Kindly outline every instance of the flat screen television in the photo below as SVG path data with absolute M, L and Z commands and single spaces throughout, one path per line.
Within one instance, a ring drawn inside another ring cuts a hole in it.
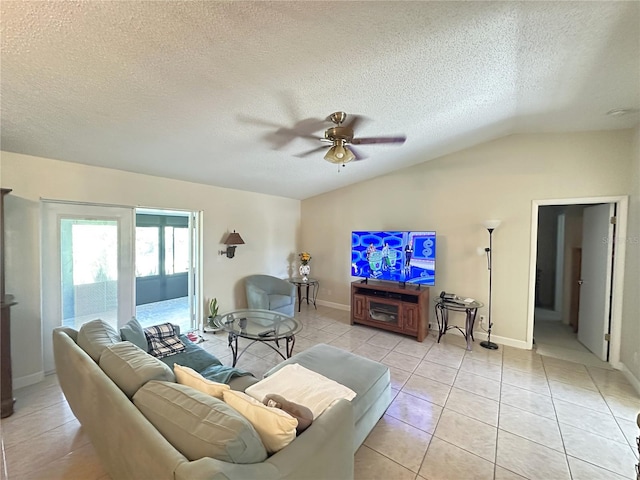
M 436 264 L 436 231 L 353 231 L 351 242 L 351 276 L 372 279 L 431 286 L 435 286 Z

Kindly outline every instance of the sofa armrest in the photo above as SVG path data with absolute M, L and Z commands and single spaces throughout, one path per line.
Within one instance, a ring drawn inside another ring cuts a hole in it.
M 350 402 L 342 399 L 328 409 L 306 430 L 289 445 L 262 463 L 241 465 L 222 462 L 207 457 L 191 462 L 186 462 L 179 465 L 175 472 L 175 480 L 210 480 L 244 478 L 258 478 L 265 480 L 287 479 L 292 480 L 315 480 L 319 479 L 352 480 L 354 473 L 354 456 L 353 452 L 354 430 L 353 409 Z
M 354 474 L 354 456 L 353 451 L 354 427 L 353 408 L 350 401 L 341 399 L 329 408 L 313 422 L 311 426 L 284 449 L 270 457 L 266 462 L 274 464 L 278 469 L 282 478 L 293 479 L 308 479 L 329 478 L 337 480 L 346 479 L 352 479 Z
M 253 309 L 269 309 L 269 300 L 267 292 L 254 285 L 247 284 L 246 289 L 248 308 Z

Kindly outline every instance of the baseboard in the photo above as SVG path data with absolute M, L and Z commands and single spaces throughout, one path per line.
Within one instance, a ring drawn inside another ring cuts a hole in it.
M 491 341 L 501 345 L 503 345 L 521 349 L 529 349 L 526 341 L 521 341 L 507 337 L 503 337 L 492 334 L 491 337 Z M 486 332 L 482 331 L 474 331 L 474 337 L 477 339 L 486 340 L 488 336 Z
M 317 300 L 316 302 L 318 306 L 319 305 L 328 307 L 344 311 L 350 311 L 350 305 L 338 304 L 339 303 L 329 302 L 325 300 Z
M 13 389 L 17 389 L 21 388 L 41 382 L 45 378 L 44 371 L 39 372 L 34 374 L 16 378 L 13 379 L 12 383 Z
M 630 383 L 634 388 L 638 394 L 639 396 L 640 394 L 640 379 L 636 378 L 634 374 L 630 371 L 624 363 L 620 363 L 620 368 L 619 368 Z

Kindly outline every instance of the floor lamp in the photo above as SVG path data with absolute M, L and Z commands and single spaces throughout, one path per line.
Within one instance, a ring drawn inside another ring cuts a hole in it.
M 486 341 L 480 342 L 480 345 L 484 348 L 492 350 L 498 350 L 498 345 L 491 341 L 491 332 L 493 324 L 492 319 L 492 256 L 493 252 L 492 241 L 492 235 L 494 230 L 500 225 L 501 221 L 499 220 L 488 220 L 483 223 L 489 234 L 489 247 L 485 249 L 487 257 L 489 276 L 489 289 L 488 312 L 488 336 Z

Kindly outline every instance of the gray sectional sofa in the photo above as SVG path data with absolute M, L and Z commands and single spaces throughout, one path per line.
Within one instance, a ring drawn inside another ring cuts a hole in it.
M 53 331 L 54 355 L 60 386 L 73 412 L 90 438 L 107 471 L 113 479 L 319 479 L 353 479 L 354 453 L 389 405 L 391 399 L 389 371 L 385 366 L 327 345 L 319 345 L 293 357 L 275 368 L 268 375 L 287 363 L 296 362 L 351 388 L 357 395 L 351 402 L 340 399 L 315 420 L 310 427 L 283 449 L 268 457 L 262 452 L 264 448 L 234 411 L 223 402 L 184 385 L 176 384 L 171 367 L 175 358 L 167 357 L 161 361 L 121 338 L 114 330 L 94 326 L 86 331 L 60 327 Z M 187 348 L 179 362 L 199 371 L 225 377 L 231 389 L 243 391 L 259 380 L 254 377 L 224 366 L 214 357 L 181 336 Z M 348 361 L 351 368 L 343 368 Z

